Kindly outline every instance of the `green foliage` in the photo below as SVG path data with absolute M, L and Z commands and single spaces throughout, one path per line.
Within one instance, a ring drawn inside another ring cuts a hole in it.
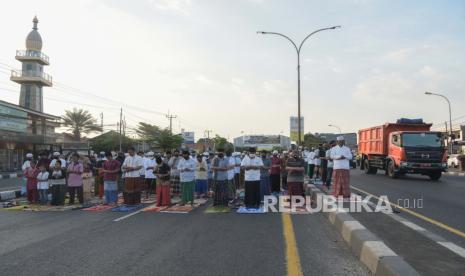
M 169 129 L 161 129 L 160 127 L 143 122 L 139 122 L 137 127 L 136 132 L 141 139 L 148 142 L 152 143 L 163 150 L 167 150 L 176 149 L 180 148 L 183 140 L 181 136 L 172 134 Z
M 215 136 L 213 139 L 215 150 L 221 148 L 225 150 L 233 150 L 234 148 L 233 144 L 227 141 L 227 139 L 218 135 L 215 135 Z
M 86 110 L 79 109 L 73 108 L 72 111 L 66 109 L 65 114 L 62 118 L 63 122 L 63 126 L 67 128 L 68 131 L 72 133 L 75 140 L 78 141 L 81 139 L 81 134 L 84 133 L 88 134 L 89 133 L 102 131 L 101 126 L 97 125 L 97 120 Z
M 304 139 L 303 143 L 305 147 L 314 147 L 325 142 L 325 140 L 310 133 L 308 133 L 304 135 Z
M 93 138 L 89 140 L 91 148 L 96 152 L 105 151 L 109 151 L 113 150 L 115 151 L 119 151 L 119 133 L 118 133 L 114 131 L 110 131 L 108 132 Z M 128 137 L 124 136 L 122 138 L 122 149 L 124 150 L 131 146 L 132 146 L 134 141 Z

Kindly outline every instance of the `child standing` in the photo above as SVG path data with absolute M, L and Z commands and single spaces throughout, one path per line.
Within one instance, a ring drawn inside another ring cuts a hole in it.
M 25 176 L 26 180 L 27 198 L 30 204 L 31 203 L 37 203 L 38 199 L 37 184 L 37 176 L 39 172 L 39 171 L 36 166 L 37 162 L 36 160 L 31 160 L 30 162 L 30 166 L 26 168 L 24 176 Z
M 46 169 L 45 165 L 40 165 L 39 169 L 40 171 L 37 176 L 37 188 L 39 195 L 39 201 L 41 205 L 46 205 L 48 201 L 48 196 L 49 182 L 48 184 L 49 173 Z

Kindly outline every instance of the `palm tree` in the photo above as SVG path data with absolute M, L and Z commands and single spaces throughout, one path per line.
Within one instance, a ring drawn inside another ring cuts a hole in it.
M 68 131 L 72 132 L 74 139 L 78 141 L 81 139 L 81 133 L 89 133 L 102 131 L 101 126 L 97 125 L 97 120 L 86 110 L 79 109 L 73 108 L 72 111 L 66 109 L 65 114 L 62 118 L 63 120 L 63 126 L 67 127 Z

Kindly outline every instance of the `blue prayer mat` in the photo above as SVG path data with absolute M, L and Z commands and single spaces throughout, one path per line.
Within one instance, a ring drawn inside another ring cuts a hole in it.
M 139 205 L 122 205 L 111 209 L 112 212 L 128 212 L 139 209 L 145 206 L 141 204 Z
M 237 210 L 237 213 L 242 214 L 261 214 L 266 213 L 266 212 L 263 207 L 257 208 L 247 208 L 243 206 Z

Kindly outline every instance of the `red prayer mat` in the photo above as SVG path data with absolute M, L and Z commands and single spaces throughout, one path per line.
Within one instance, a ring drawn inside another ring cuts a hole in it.
M 111 209 L 112 208 L 116 206 L 104 205 L 96 205 L 94 206 L 82 209 L 83 211 L 96 212 L 100 212 Z
M 164 210 L 168 208 L 168 206 L 160 206 L 152 205 L 150 206 L 149 206 L 143 209 L 142 212 L 159 212 Z
M 195 208 L 190 205 L 187 205 L 183 206 L 176 204 L 166 209 L 161 211 L 161 212 L 166 213 L 188 213 L 194 209 Z

